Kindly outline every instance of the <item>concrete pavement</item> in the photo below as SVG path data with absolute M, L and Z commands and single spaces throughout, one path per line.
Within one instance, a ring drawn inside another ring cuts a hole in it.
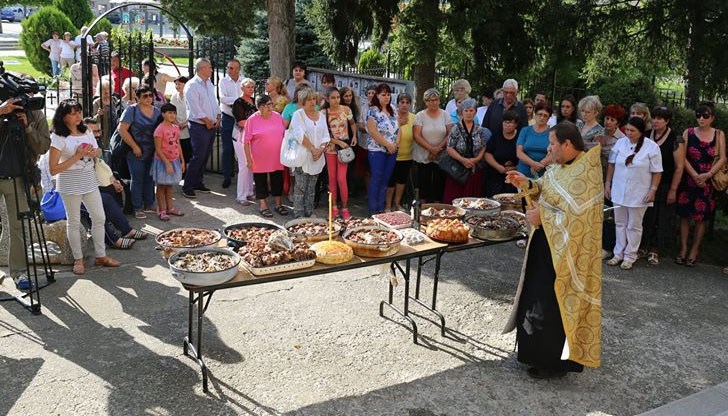
M 728 381 L 727 315 L 728 282 L 718 267 L 702 265 L 690 270 L 667 261 L 653 268 L 640 261 L 631 272 L 604 266 L 604 296 L 603 367 L 552 381 L 530 380 L 513 354 L 514 334 L 501 335 L 513 298 L 523 253 L 512 242 L 470 252 L 448 254 L 444 259 L 438 304 L 452 331 L 443 339 L 428 312 L 413 306 L 422 335 L 420 346 L 414 345 L 400 318 L 386 311 L 386 319 L 378 317 L 378 302 L 386 297 L 386 280 L 373 268 L 217 292 L 206 314 L 204 352 L 212 375 L 210 395 L 202 392 L 199 370 L 192 360 L 182 355 L 181 341 L 186 332 L 187 294 L 169 274 L 152 240 L 145 240 L 128 251 L 108 251 L 124 263 L 119 269 L 88 268 L 87 276 L 75 277 L 67 267 L 57 274 L 57 282 L 42 291 L 43 316 L 32 316 L 15 303 L 0 303 L 0 414 L 124 415 L 235 414 L 278 415 L 631 415 L 646 412 Z M 131 221 L 151 232 L 183 226 L 219 227 L 243 221 L 261 221 L 256 208 L 235 205 L 233 191 L 219 189 L 221 177 L 207 174 L 212 193 L 189 201 L 178 194 L 177 203 L 188 215 L 165 223 L 154 218 Z M 425 266 L 425 297 L 430 295 L 432 265 Z M 713 402 L 712 414 L 728 410 L 728 403 Z M 357 198 L 352 211 L 363 214 L 365 201 Z M 718 393 L 699 399 L 701 405 L 724 397 Z M 3 289 L 12 290 L 7 279 Z

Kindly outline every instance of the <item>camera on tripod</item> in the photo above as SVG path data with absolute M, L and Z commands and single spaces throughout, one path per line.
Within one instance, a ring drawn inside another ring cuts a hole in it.
M 22 78 L 5 71 L 4 63 L 0 60 L 0 103 L 12 98 L 16 99 L 15 104 L 23 107 L 23 111 L 27 112 L 30 111 L 43 110 L 45 106 L 45 98 L 41 96 L 36 98 L 35 94 L 45 90 L 45 86 L 41 86 L 36 82 L 32 80 Z

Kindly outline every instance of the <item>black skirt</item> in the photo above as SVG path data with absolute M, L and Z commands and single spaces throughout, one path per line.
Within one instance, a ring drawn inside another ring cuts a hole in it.
M 517 314 L 517 334 L 518 360 L 525 364 L 545 370 L 580 372 L 584 369 L 582 365 L 570 360 L 560 360 L 566 338 L 558 304 L 554 289 L 554 284 L 556 277 L 548 242 L 543 229 L 539 228 L 534 233 L 529 249 L 525 275 L 524 285 L 519 302 Z

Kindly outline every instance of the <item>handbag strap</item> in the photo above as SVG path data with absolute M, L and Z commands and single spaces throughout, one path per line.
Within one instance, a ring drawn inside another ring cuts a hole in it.
M 473 157 L 474 149 L 474 144 L 473 140 L 472 133 L 476 126 L 473 121 L 473 127 L 469 132 L 465 124 L 464 120 L 461 121 L 459 128 L 462 127 L 461 132 L 465 132 L 464 133 L 466 148 L 467 157 Z

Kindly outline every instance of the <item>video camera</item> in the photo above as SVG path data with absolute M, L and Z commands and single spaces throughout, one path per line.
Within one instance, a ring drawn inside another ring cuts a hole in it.
M 16 105 L 22 106 L 24 111 L 30 111 L 43 110 L 45 106 L 45 98 L 33 96 L 36 94 L 45 90 L 45 86 L 40 86 L 37 82 L 19 77 L 5 71 L 4 63 L 0 60 L 0 103 L 12 98 L 16 99 Z

